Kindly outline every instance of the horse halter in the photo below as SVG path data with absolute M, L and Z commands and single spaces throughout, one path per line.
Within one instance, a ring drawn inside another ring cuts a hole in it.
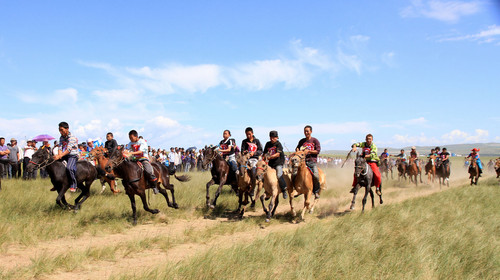
M 123 154 L 122 153 L 122 158 L 120 160 L 116 160 L 116 159 L 110 157 L 108 161 L 108 164 L 105 166 L 109 166 L 108 165 L 113 169 L 118 166 L 126 160 L 127 158 L 123 156 Z
M 32 163 L 36 168 L 40 169 L 44 167 L 48 166 L 55 162 L 57 160 L 55 160 L 50 156 L 50 152 L 49 154 L 49 157 L 43 161 L 39 163 L 33 162 L 35 161 L 30 160 L 29 163 Z M 52 159 L 52 160 L 50 163 L 49 161 Z

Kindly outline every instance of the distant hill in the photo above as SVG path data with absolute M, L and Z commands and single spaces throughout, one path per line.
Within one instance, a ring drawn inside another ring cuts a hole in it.
M 500 156 L 500 143 L 477 143 L 473 144 L 454 144 L 438 146 L 441 148 L 446 147 L 450 153 L 456 154 L 458 156 L 464 156 L 469 154 L 473 148 L 480 148 L 480 155 L 485 156 Z M 330 150 L 326 151 L 322 151 L 321 154 L 338 155 L 347 155 L 349 150 Z M 437 146 L 415 146 L 417 150 L 420 154 L 425 154 L 429 153 L 431 149 Z M 400 148 L 392 148 L 388 147 L 389 154 L 395 154 L 400 152 Z M 383 152 L 384 147 L 378 145 L 379 154 Z M 408 152 L 411 150 L 411 146 L 402 148 Z

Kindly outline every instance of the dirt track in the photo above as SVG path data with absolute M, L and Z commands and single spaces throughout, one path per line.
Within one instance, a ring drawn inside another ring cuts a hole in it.
M 16 270 L 32 265 L 34 259 L 41 256 L 52 258 L 63 255 L 70 251 L 84 252 L 88 250 L 120 245 L 124 245 L 117 250 L 113 261 L 90 261 L 69 272 L 58 272 L 40 277 L 44 279 L 103 279 L 117 274 L 139 272 L 153 268 L 161 264 L 181 261 L 194 256 L 212 248 L 226 248 L 238 243 L 249 242 L 276 232 L 292 231 L 306 224 L 307 222 L 296 223 L 290 222 L 289 216 L 281 215 L 289 211 L 289 203 L 281 203 L 277 211 L 279 219 L 267 224 L 262 224 L 243 231 L 238 231 L 230 235 L 216 235 L 202 242 L 182 241 L 187 229 L 193 232 L 199 232 L 225 224 L 238 222 L 226 218 L 208 219 L 200 218 L 188 221 L 184 220 L 176 220 L 169 224 L 150 224 L 140 225 L 122 233 L 97 236 L 83 236 L 77 239 L 73 238 L 66 238 L 40 243 L 36 246 L 28 247 L 17 245 L 11 245 L 5 254 L 0 255 L 0 267 L 6 271 Z M 318 216 L 328 219 L 333 219 L 338 214 L 342 214 L 349 206 L 345 203 L 352 198 L 347 189 L 338 197 L 320 200 L 320 207 L 314 216 L 306 214 L 307 221 L 318 220 Z M 385 197 L 384 204 L 397 203 L 415 197 L 424 196 L 441 191 L 438 185 L 432 187 L 423 185 L 417 189 L 413 186 L 391 188 L 384 192 Z M 149 240 L 152 239 L 167 239 L 176 240 L 168 249 L 156 247 L 135 251 L 131 253 L 127 251 L 124 244 L 138 240 Z M 259 202 L 254 211 L 245 213 L 246 219 L 250 219 L 254 216 L 262 216 L 263 212 Z M 452 181 L 450 188 L 466 183 L 466 179 L 462 177 Z M 358 195 L 357 209 L 360 209 L 362 195 Z M 300 205 L 302 201 L 301 197 L 296 203 Z M 341 181 L 349 180 L 348 176 Z

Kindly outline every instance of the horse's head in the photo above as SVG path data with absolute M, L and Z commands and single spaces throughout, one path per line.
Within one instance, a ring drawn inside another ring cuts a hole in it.
M 36 168 L 38 168 L 49 163 L 52 159 L 52 152 L 47 148 L 40 148 L 33 154 L 32 159 L 31 159 L 26 167 L 29 172 L 31 172 Z
M 305 159 L 306 155 L 305 151 L 297 151 L 290 156 L 290 158 L 289 162 L 292 169 L 292 175 L 294 176 L 296 175 L 301 164 L 305 162 Z
M 92 158 L 97 158 L 104 157 L 104 155 L 108 152 L 106 148 L 102 147 L 97 147 L 90 151 L 89 156 Z
M 111 154 L 109 155 L 109 159 L 107 163 L 106 164 L 104 169 L 109 173 L 121 163 L 125 160 L 123 153 L 123 148 L 122 146 L 118 146 L 117 148 L 113 150 Z
M 354 175 L 357 177 L 361 176 L 362 174 L 366 172 L 366 166 L 367 168 L 366 160 L 363 156 L 358 153 L 356 158 L 355 160 Z
M 217 146 L 213 146 L 211 145 L 209 146 L 205 146 L 204 152 L 203 153 L 202 168 L 205 169 L 208 167 L 208 163 L 209 164 L 217 157 L 217 153 L 216 148 L 217 150 Z
M 238 157 L 237 158 L 237 163 L 240 173 L 239 171 L 239 175 L 244 176 L 245 173 L 248 168 L 248 160 L 250 159 L 250 155 L 248 153 L 244 153 L 244 154 Z
M 269 167 L 267 163 L 263 160 L 259 160 L 256 166 L 256 178 L 260 181 L 262 181 L 264 175 L 267 171 Z

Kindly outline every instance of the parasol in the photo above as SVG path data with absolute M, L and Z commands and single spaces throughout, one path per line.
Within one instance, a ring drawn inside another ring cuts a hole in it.
M 32 140 L 39 142 L 47 141 L 55 139 L 55 138 L 47 134 L 42 134 L 32 138 Z

